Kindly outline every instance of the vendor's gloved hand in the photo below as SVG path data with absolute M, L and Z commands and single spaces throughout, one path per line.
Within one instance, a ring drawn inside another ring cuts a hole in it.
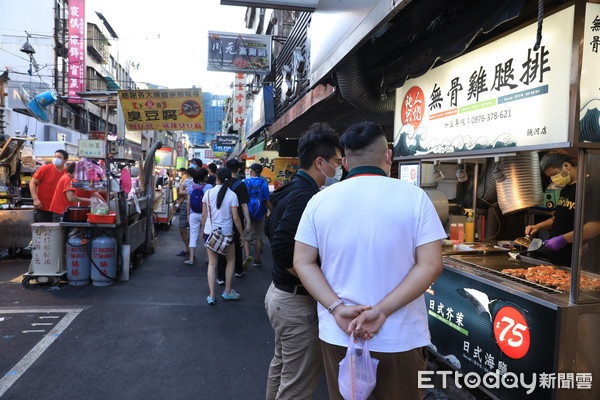
M 545 247 L 555 251 L 558 251 L 565 247 L 568 243 L 566 239 L 565 239 L 563 235 L 559 235 L 548 240 L 544 243 Z

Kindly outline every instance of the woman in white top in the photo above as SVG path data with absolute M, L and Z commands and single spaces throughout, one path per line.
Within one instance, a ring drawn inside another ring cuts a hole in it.
M 225 236 L 233 236 L 233 225 L 234 223 L 239 232 L 243 231 L 237 208 L 239 204 L 236 194 L 230 189 L 231 181 L 231 171 L 227 168 L 220 168 L 217 172 L 217 186 L 205 193 L 203 200 L 202 223 L 202 232 L 205 233 L 205 241 L 213 230 L 220 228 Z M 221 296 L 226 300 L 237 300 L 241 297 L 235 290 L 231 289 L 231 282 L 233 278 L 235 265 L 235 249 L 232 247 L 239 244 L 232 243 L 228 247 L 226 255 L 226 269 L 225 273 L 226 277 L 225 289 Z M 215 300 L 214 290 L 216 275 L 216 268 L 218 260 L 218 254 L 207 247 L 209 261 L 207 274 L 210 294 L 207 298 L 208 305 L 215 305 Z M 239 246 L 243 245 L 244 238 L 241 236 Z
M 204 194 L 214 187 L 206 182 L 208 175 L 208 170 L 204 168 L 201 168 L 193 172 L 193 184 L 188 186 L 187 193 L 186 209 L 189 227 L 189 259 L 183 263 L 191 266 L 194 262 L 195 252 L 197 245 L 198 237 L 201 236 L 200 230 L 202 218 L 202 213 L 198 212 L 198 208 L 194 212 L 192 201 L 197 201 L 192 199 L 192 194 L 196 191 L 200 191 L 197 204 L 197 207 L 203 208 L 201 202 Z

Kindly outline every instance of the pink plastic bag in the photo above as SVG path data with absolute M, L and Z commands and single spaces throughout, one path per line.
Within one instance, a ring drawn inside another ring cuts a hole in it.
M 376 382 L 376 373 L 379 360 L 371 358 L 367 342 L 359 339 L 359 342 L 363 342 L 362 348 L 356 348 L 353 335 L 351 335 L 346 356 L 340 363 L 338 382 L 340 393 L 345 400 L 366 400 L 374 389 Z

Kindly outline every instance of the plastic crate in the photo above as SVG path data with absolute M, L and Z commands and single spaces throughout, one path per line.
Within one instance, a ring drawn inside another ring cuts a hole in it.
M 111 224 L 115 223 L 116 219 L 116 212 L 109 212 L 109 215 L 88 214 L 88 222 L 90 223 L 105 224 Z

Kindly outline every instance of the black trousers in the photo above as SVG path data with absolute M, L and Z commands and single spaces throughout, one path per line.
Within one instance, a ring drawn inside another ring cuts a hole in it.
M 242 258 L 242 248 L 240 245 L 240 234 L 234 226 L 233 231 L 233 242 L 232 244 L 235 250 L 235 273 L 243 273 Z M 226 259 L 224 255 L 219 255 L 218 258 L 217 270 L 217 274 L 218 280 L 225 281 Z
M 47 222 L 53 222 L 53 217 L 54 213 L 50 211 L 38 209 L 37 208 L 34 212 L 34 222 L 38 223 Z

